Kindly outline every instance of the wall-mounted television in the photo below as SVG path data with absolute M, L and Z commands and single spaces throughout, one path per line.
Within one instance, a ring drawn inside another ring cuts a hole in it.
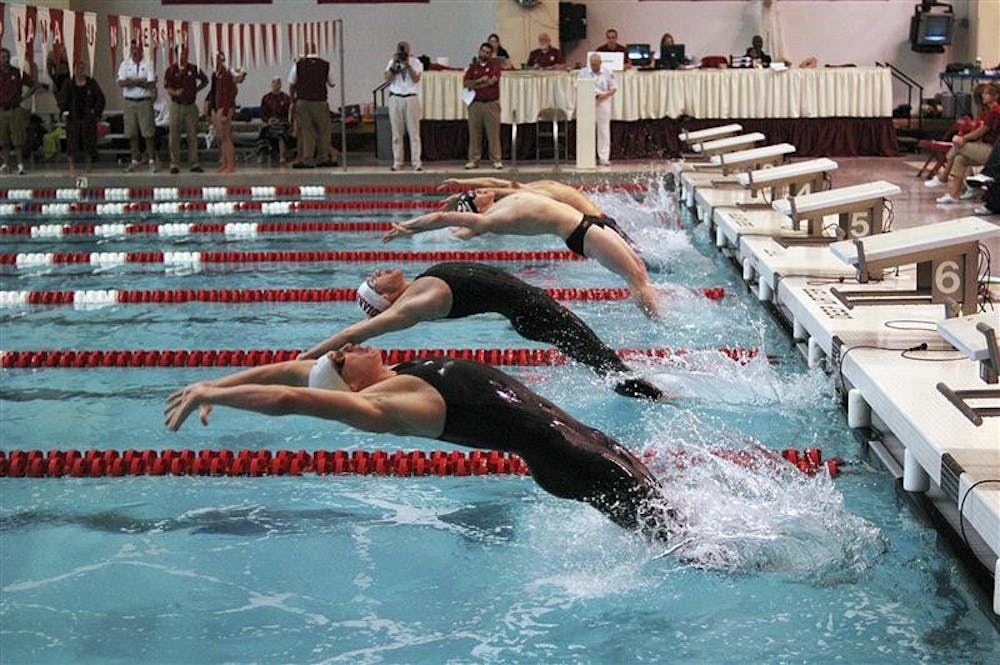
M 939 53 L 944 51 L 944 46 L 951 44 L 954 21 L 954 17 L 951 6 L 939 3 L 925 3 L 915 6 L 915 13 L 911 19 L 910 34 L 911 47 L 913 51 L 928 53 Z

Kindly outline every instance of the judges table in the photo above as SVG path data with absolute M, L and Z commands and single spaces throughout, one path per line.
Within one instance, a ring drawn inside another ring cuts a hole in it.
M 768 69 L 723 69 L 667 71 L 626 71 L 616 73 L 619 92 L 612 99 L 612 120 L 629 122 L 686 116 L 704 119 L 809 118 L 891 118 L 892 104 L 891 74 L 889 69 L 878 67 L 772 70 Z M 541 109 L 549 107 L 561 108 L 574 117 L 576 72 L 504 71 L 501 77 L 501 122 L 505 124 L 534 123 Z M 427 71 L 421 79 L 424 120 L 461 120 L 467 117 L 466 107 L 461 98 L 463 71 Z

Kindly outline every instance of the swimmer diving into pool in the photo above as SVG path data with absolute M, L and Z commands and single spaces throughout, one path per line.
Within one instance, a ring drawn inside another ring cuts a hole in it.
M 676 512 L 667 505 L 657 479 L 635 455 L 599 430 L 589 427 L 511 377 L 490 366 L 464 360 L 444 358 L 409 361 L 389 367 L 382 364 L 380 349 L 350 345 L 315 360 L 295 360 L 251 369 L 217 380 L 194 383 L 169 395 L 164 420 L 169 430 L 176 431 L 196 409 L 205 425 L 214 404 L 271 415 L 305 415 L 338 421 L 363 431 L 423 437 L 481 449 L 496 449 L 521 455 L 539 486 L 554 496 L 588 503 L 623 528 L 638 531 L 651 540 L 666 540 L 678 527 Z
M 660 316 L 656 288 L 650 281 L 643 261 L 621 236 L 605 224 L 602 219 L 584 214 L 572 207 L 543 195 L 521 191 L 497 200 L 494 191 L 487 189 L 469 190 L 455 201 L 458 210 L 440 210 L 400 223 L 393 223 L 392 229 L 383 235 L 383 243 L 398 237 L 441 228 L 458 227 L 452 234 L 458 238 L 467 239 L 483 234 L 532 235 L 554 234 L 562 238 L 569 249 L 579 255 L 595 259 L 603 266 L 625 279 L 644 314 L 652 318 Z
M 348 343 L 359 343 L 386 333 L 409 328 L 423 321 L 462 317 L 491 312 L 498 313 L 507 318 L 518 333 L 527 339 L 552 344 L 567 356 L 587 365 L 603 377 L 611 372 L 631 372 L 630 368 L 578 317 L 539 288 L 530 285 L 498 268 L 473 262 L 449 262 L 434 265 L 408 282 L 400 269 L 377 270 L 358 287 L 357 303 L 369 318 L 348 326 L 299 355 L 299 359 L 315 359 Z M 660 389 L 641 379 L 626 379 L 614 386 L 616 391 L 625 396 L 658 399 L 665 397 Z

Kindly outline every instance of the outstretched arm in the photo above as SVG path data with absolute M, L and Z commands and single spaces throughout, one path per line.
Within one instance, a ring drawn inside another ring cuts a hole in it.
M 409 328 L 425 318 L 420 315 L 420 309 L 411 302 L 407 302 L 398 306 L 395 302 L 389 309 L 372 318 L 360 321 L 349 326 L 320 342 L 298 356 L 299 360 L 318 358 L 329 351 L 337 349 L 349 343 L 359 343 L 386 333 Z
M 383 235 L 382 239 L 384 243 L 402 235 L 411 235 L 437 229 L 457 226 L 471 229 L 477 233 L 482 233 L 487 222 L 485 215 L 477 213 L 450 211 L 435 211 L 401 223 L 393 223 L 392 229 Z
M 520 184 L 514 181 L 490 177 L 477 177 L 475 178 L 450 178 L 446 179 L 439 185 L 438 190 L 444 189 L 450 186 L 459 186 L 477 188 L 517 188 Z

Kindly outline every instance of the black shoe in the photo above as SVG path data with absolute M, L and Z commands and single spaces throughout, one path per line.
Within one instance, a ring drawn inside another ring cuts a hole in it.
M 170 175 L 171 174 L 178 174 L 179 172 L 179 168 L 175 166 L 171 166 L 169 170 Z
M 203 172 L 203 168 L 199 165 L 194 165 L 196 166 L 191 167 L 190 171 L 194 173 L 201 173 Z
M 292 169 L 310 169 L 315 168 L 315 165 L 303 162 L 297 162 L 292 165 Z
M 326 168 L 339 166 L 339 160 L 327 160 L 316 164 L 317 168 Z

